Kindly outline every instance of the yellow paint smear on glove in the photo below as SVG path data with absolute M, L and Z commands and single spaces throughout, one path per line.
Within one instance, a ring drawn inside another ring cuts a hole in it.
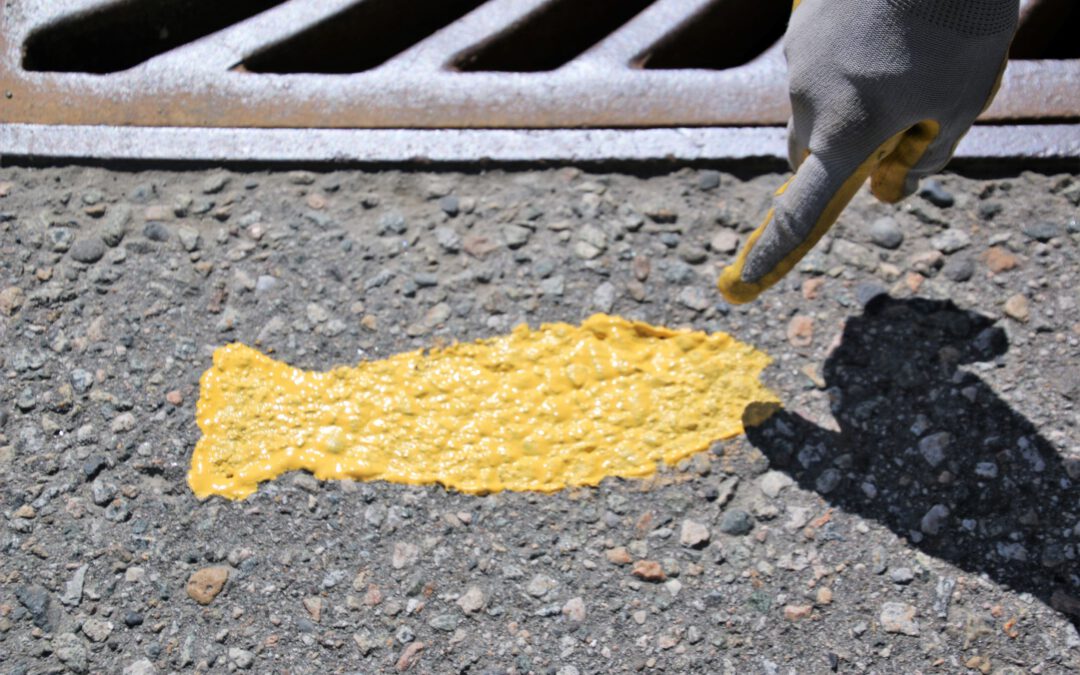
M 217 349 L 212 366 L 202 377 L 196 416 L 203 435 L 194 452 L 188 483 L 200 499 L 215 493 L 234 500 L 251 495 L 260 483 L 292 470 L 308 470 L 321 479 L 377 479 L 410 484 L 439 484 L 468 493 L 514 490 L 554 491 L 569 486 L 596 485 L 607 476 L 634 477 L 653 474 L 660 459 L 671 465 L 719 440 L 743 433 L 742 415 L 750 403 L 776 403 L 776 397 L 758 381 L 770 357 L 727 335 L 668 329 L 597 314 L 578 327 L 563 323 L 544 324 L 538 331 L 521 324 L 508 335 L 426 351 L 416 351 L 325 372 L 309 372 L 290 367 L 239 343 Z

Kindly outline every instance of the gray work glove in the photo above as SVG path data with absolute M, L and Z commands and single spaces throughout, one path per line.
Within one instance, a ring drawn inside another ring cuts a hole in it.
M 778 191 L 764 223 L 750 237 L 734 263 L 722 271 L 718 286 L 732 303 L 749 302 L 784 276 L 823 236 L 869 176 L 874 196 L 893 203 L 914 192 L 920 179 L 944 167 L 961 138 L 995 95 L 1018 20 L 1020 0 L 797 0 L 783 46 L 789 67 L 792 118 L 789 124 L 789 156 L 796 175 Z

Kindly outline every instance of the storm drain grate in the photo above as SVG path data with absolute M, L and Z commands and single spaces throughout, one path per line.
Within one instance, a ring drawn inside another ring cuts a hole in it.
M 221 0 L 0 0 L 0 143 L 4 154 L 64 154 L 82 146 L 74 137 L 107 127 L 198 128 L 245 139 L 251 159 L 272 159 L 283 130 L 353 130 L 347 148 L 390 137 L 426 148 L 434 142 L 433 129 L 464 146 L 480 141 L 462 159 L 498 156 L 506 147 L 485 147 L 481 130 L 518 130 L 516 147 L 529 147 L 528 156 L 541 156 L 545 137 L 602 159 L 603 150 L 579 145 L 621 129 L 637 138 L 662 138 L 653 131 L 674 130 L 678 134 L 672 155 L 706 160 L 734 137 L 729 127 L 756 127 L 742 136 L 760 144 L 759 156 L 784 157 L 782 137 L 775 128 L 787 120 L 786 73 L 779 45 L 791 6 L 788 0 Z M 998 99 L 983 117 L 982 149 L 969 140 L 960 151 L 973 156 L 1080 157 L 1080 4 L 1073 0 L 1024 0 L 1021 27 Z M 135 138 L 154 137 L 151 131 L 108 149 L 120 156 L 161 152 L 135 146 Z M 189 130 L 191 152 L 209 146 Z M 729 156 L 753 154 L 744 144 Z M 177 135 L 158 135 L 178 148 Z M 553 145 L 551 159 L 567 153 Z

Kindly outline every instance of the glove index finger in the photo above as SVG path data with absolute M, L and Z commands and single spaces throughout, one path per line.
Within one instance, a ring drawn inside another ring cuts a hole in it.
M 903 136 L 903 131 L 887 140 L 840 182 L 830 184 L 830 179 L 836 172 L 830 172 L 816 155 L 810 154 L 795 175 L 776 192 L 778 198 L 790 190 L 811 191 L 811 195 L 826 191 L 824 207 L 816 207 L 816 213 L 797 208 L 793 214 L 785 213 L 782 222 L 778 222 L 776 201 L 761 225 L 753 232 L 733 264 L 723 270 L 718 281 L 719 290 L 730 303 L 741 304 L 752 301 L 786 275 L 813 247 L 831 227 L 852 198 L 885 158 L 895 150 Z M 821 197 L 804 200 L 796 198 L 790 201 L 797 203 L 821 203 Z

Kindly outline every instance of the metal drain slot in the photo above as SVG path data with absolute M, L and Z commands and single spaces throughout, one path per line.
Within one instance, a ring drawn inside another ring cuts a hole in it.
M 649 6 L 654 0 L 556 0 L 543 5 L 518 23 L 461 56 L 453 64 L 456 69 L 467 72 L 474 71 L 535 72 L 550 71 L 564 65 L 598 43 Z
M 740 2 L 736 0 L 720 0 L 709 5 L 635 60 L 644 69 L 703 69 L 722 70 L 745 65 L 766 51 L 780 40 L 786 30 L 791 4 L 790 0 L 759 0 L 755 2 Z
M 26 71 L 67 72 L 103 74 L 119 72 L 141 64 L 153 57 L 213 33 L 285 2 L 285 0 L 181 0 L 170 2 L 155 0 L 129 0 L 113 3 L 89 12 L 76 14 L 32 33 L 26 40 L 22 65 Z
M 257 52 L 244 60 L 243 69 L 256 73 L 312 73 L 335 74 L 360 73 L 377 67 L 483 4 L 486 0 L 441 0 L 437 2 L 422 0 L 366 0 L 350 7 L 279 43 Z
M 1080 59 L 1080 3 L 1075 0 L 1042 0 L 1041 2 L 1031 3 L 1024 8 L 1021 25 L 1012 45 L 1011 58 L 1023 60 L 1044 59 L 1062 60 L 1069 59 Z M 1080 82 L 1074 81 L 1072 86 L 1080 88 Z

